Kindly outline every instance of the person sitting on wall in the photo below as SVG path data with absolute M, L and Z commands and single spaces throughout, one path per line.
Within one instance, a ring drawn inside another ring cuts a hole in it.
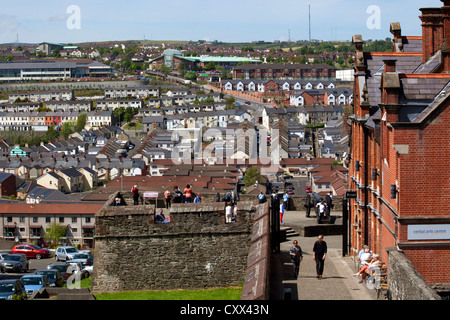
M 168 219 L 167 221 L 163 212 L 163 209 L 160 209 L 159 213 L 156 215 L 155 220 L 156 223 L 169 223 L 169 222 Z
M 367 275 L 372 273 L 373 272 L 378 268 L 381 266 L 381 261 L 379 260 L 379 256 L 378 254 L 374 254 L 373 257 L 373 259 L 368 263 L 362 266 L 358 273 L 354 274 L 355 277 L 362 275 L 362 281 L 361 279 L 360 283 L 365 283 L 366 281 Z

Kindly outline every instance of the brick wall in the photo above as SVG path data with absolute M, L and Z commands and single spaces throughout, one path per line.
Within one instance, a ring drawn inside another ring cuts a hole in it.
M 0 183 L 0 195 L 5 196 L 17 195 L 16 194 L 16 178 L 14 175 L 10 175 L 9 177 L 4 180 Z

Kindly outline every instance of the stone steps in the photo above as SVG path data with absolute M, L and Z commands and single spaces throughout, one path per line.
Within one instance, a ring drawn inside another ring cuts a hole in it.
M 293 237 L 297 237 L 300 235 L 299 232 L 296 231 L 290 227 L 286 227 L 282 226 L 280 228 L 281 237 L 282 241 L 286 241 L 290 239 L 287 239 Z

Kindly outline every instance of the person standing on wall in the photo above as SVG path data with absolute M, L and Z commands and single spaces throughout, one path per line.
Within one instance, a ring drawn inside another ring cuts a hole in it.
M 139 197 L 139 192 L 138 187 L 139 186 L 135 185 L 134 186 L 131 190 L 133 196 L 134 204 L 134 205 L 138 205 Z
M 333 202 L 333 197 L 332 192 L 329 192 L 326 197 L 327 214 L 328 217 L 332 216 L 331 215 L 331 211 L 334 207 Z
M 284 214 L 286 209 L 286 202 L 281 202 L 280 205 L 280 224 L 284 224 L 283 219 Z
M 199 192 L 196 197 L 195 197 L 193 202 L 196 203 L 201 203 L 202 201 L 201 195 Z
M 225 213 L 226 223 L 231 223 L 232 221 L 232 209 L 233 211 L 231 204 L 231 202 L 226 202 L 225 205 Z
M 170 191 L 170 190 L 167 189 L 164 193 L 164 195 L 166 203 L 166 209 L 168 209 L 171 205 L 172 195 Z
M 327 253 L 327 245 L 325 241 L 323 239 L 323 235 L 319 235 L 318 238 L 313 247 L 313 259 L 316 263 L 316 270 L 317 276 L 315 276 L 319 279 L 322 279 L 322 275 L 324 270 L 324 264 Z
M 181 203 L 182 201 L 182 193 L 179 189 L 178 186 L 174 186 L 173 197 L 173 203 Z
M 183 193 L 185 196 L 185 202 L 188 203 L 192 203 L 192 189 L 190 185 L 188 184 L 184 190 Z

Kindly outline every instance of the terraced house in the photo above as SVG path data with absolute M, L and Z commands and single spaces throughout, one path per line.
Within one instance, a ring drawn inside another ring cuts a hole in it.
M 336 78 L 336 68 L 326 64 L 243 64 L 233 69 L 233 79 L 311 79 L 332 79 Z

